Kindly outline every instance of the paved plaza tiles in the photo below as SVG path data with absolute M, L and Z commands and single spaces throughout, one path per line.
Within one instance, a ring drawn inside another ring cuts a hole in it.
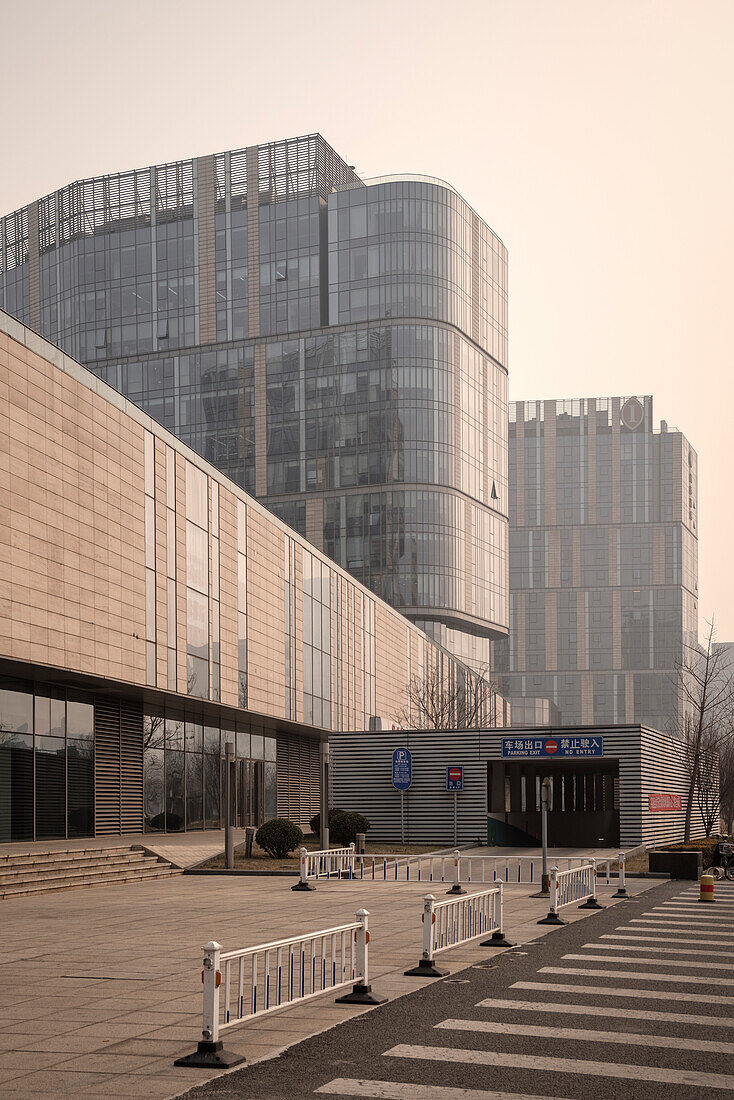
M 11 1097 L 147 1097 L 164 1100 L 212 1077 L 208 1070 L 173 1067 L 174 1059 L 193 1050 L 201 1031 L 201 946 L 214 938 L 226 949 L 249 946 L 350 921 L 361 906 L 371 911 L 371 980 L 376 991 L 392 1000 L 422 987 L 425 981 L 403 977 L 406 967 L 416 964 L 420 955 L 422 898 L 428 891 L 425 883 L 321 882 L 313 893 L 292 892 L 289 877 L 178 876 L 170 879 L 94 889 L 76 889 L 2 902 L 3 940 L 0 991 L 0 1095 Z M 334 1005 L 334 994 L 330 994 L 227 1031 L 227 1046 L 253 1060 L 262 1059 L 368 1009 Z M 548 902 L 529 897 L 536 887 L 511 885 L 505 888 L 506 931 L 510 939 L 526 942 L 548 932 L 535 921 L 547 911 Z M 497 953 L 474 943 L 448 951 L 442 958 L 453 972 Z M 628 882 L 632 894 L 654 885 L 649 879 Z M 615 886 L 599 888 L 600 900 L 607 902 Z M 568 915 L 572 921 L 589 919 L 572 906 Z

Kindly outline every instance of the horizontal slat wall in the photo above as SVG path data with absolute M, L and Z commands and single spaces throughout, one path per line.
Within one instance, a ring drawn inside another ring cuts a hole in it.
M 142 832 L 143 816 L 143 717 L 141 704 L 98 695 L 95 699 L 95 835 L 117 835 Z
M 464 766 L 464 791 L 457 794 L 458 842 L 463 843 L 484 843 L 486 839 L 486 762 L 483 757 L 480 734 L 472 732 L 443 734 L 425 731 L 405 732 L 336 733 L 330 736 L 332 787 L 331 804 L 341 809 L 362 813 L 371 821 L 370 840 L 398 841 L 401 836 L 401 795 L 392 785 L 392 756 L 394 748 L 408 748 L 413 756 L 413 785 L 404 795 L 406 842 L 452 844 L 454 839 L 454 795 L 445 791 L 446 767 L 456 765 Z
M 372 821 L 371 838 L 379 840 L 400 839 L 400 794 L 391 785 L 393 749 L 408 748 L 413 755 L 413 785 L 405 795 L 406 840 L 412 843 L 453 842 L 453 795 L 444 791 L 446 766 L 464 765 L 464 791 L 458 795 L 459 843 L 485 842 L 487 809 L 486 766 L 488 761 L 501 760 L 502 736 L 560 736 L 560 729 L 513 729 L 509 731 L 405 732 L 333 733 L 330 738 L 332 769 L 332 805 L 364 813 Z M 652 841 L 682 839 L 687 784 L 681 743 L 672 736 L 638 726 L 576 727 L 563 733 L 604 737 L 604 758 L 619 760 L 620 844 L 625 848 Z M 660 792 L 682 795 L 682 813 L 648 813 L 648 794 Z M 702 836 L 704 829 L 695 801 L 691 835 Z
M 319 742 L 313 739 L 289 734 L 277 733 L 277 816 L 289 819 L 308 831 L 310 817 L 319 812 L 320 759 Z

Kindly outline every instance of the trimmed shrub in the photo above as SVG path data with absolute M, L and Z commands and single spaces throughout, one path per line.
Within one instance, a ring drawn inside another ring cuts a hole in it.
M 299 826 L 287 819 L 281 818 L 274 818 L 265 822 L 258 830 L 255 837 L 256 843 L 272 858 L 281 859 L 285 858 L 303 842 L 304 835 Z
M 370 827 L 370 821 L 360 813 L 339 811 L 330 816 L 330 839 L 341 845 L 346 846 L 356 841 L 356 833 L 366 833 Z
M 319 836 L 320 832 L 320 812 L 311 817 L 309 822 L 311 831 L 314 835 Z M 332 823 L 334 817 L 343 813 L 341 810 L 333 808 L 329 810 L 329 828 L 331 831 Z

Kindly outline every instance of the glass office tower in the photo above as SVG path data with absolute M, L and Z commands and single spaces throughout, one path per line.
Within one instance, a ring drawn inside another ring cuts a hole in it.
M 510 407 L 510 579 L 511 628 L 509 641 L 494 645 L 500 691 L 508 697 L 546 697 L 559 709 L 564 724 L 642 723 L 665 731 L 679 714 L 676 662 L 697 638 L 697 455 L 683 435 L 664 421 L 654 428 L 652 396 L 564 401 L 513 402 Z
M 434 178 L 414 177 L 363 182 L 318 134 L 74 183 L 0 220 L 0 306 L 42 333 L 110 383 L 453 652 L 477 665 L 489 662 L 490 641 L 508 630 L 507 325 L 507 252 L 499 239 L 453 188 Z

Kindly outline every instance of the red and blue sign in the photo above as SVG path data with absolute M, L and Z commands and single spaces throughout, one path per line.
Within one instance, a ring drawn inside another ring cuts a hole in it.
M 446 770 L 446 791 L 463 791 L 463 766 L 449 766 Z
M 502 739 L 502 758 L 534 758 L 599 757 L 603 756 L 603 738 L 592 736 L 524 737 L 507 737 Z

